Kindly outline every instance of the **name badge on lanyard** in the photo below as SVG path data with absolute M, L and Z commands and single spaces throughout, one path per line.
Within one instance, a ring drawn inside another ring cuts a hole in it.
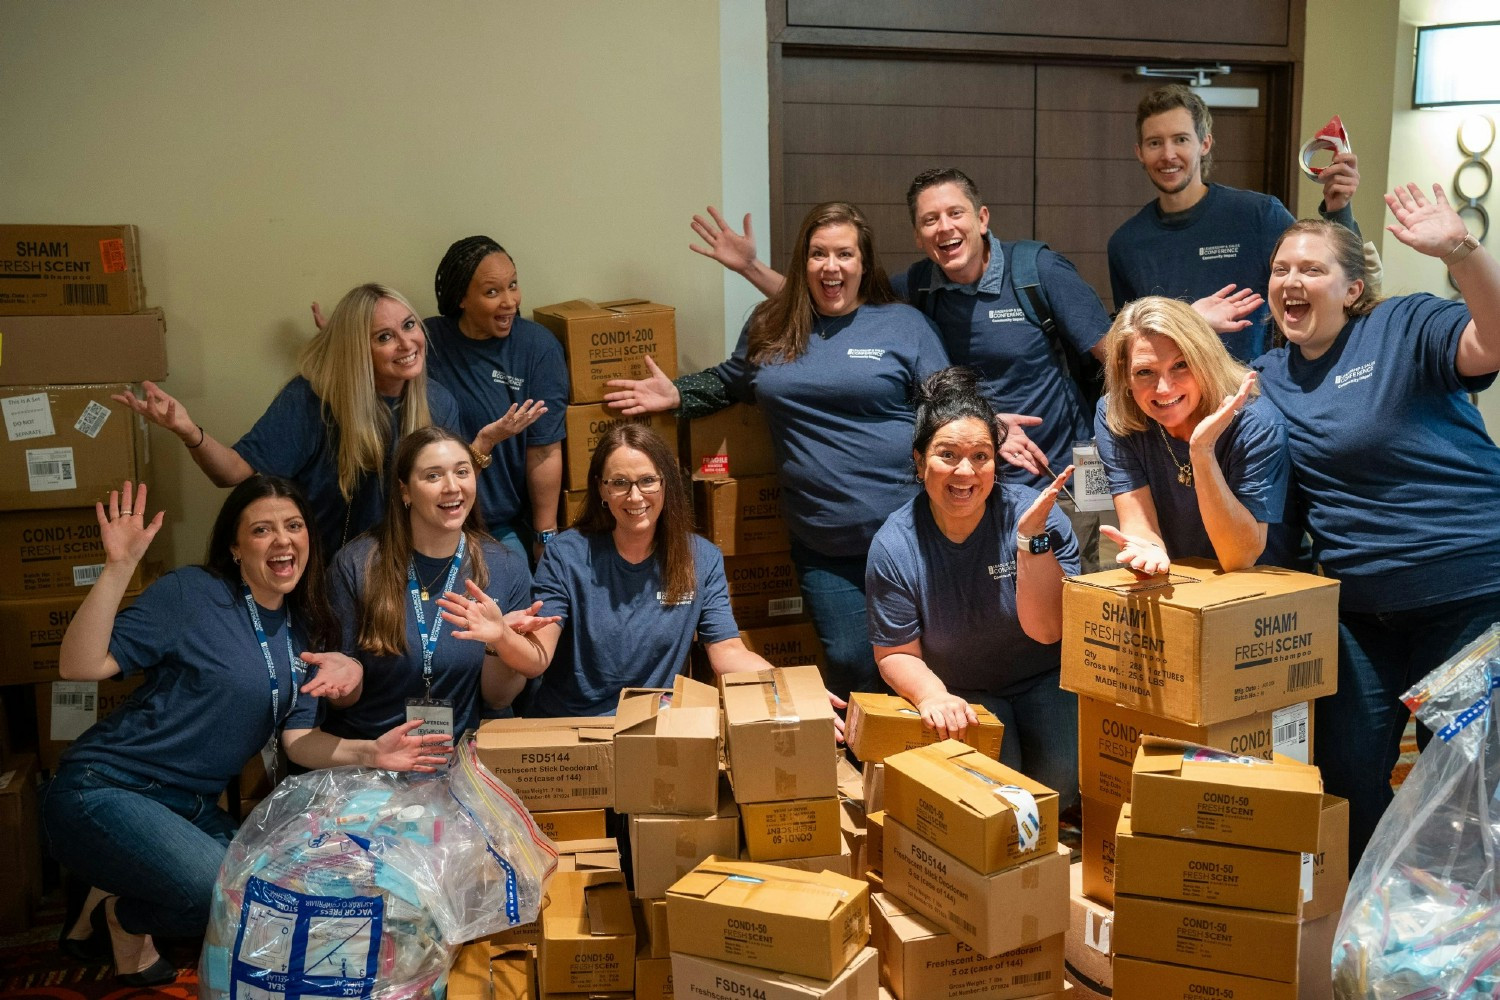
M 260 618 L 257 605 L 248 586 L 242 583 L 242 594 L 247 606 L 252 626 L 267 666 L 270 686 L 272 727 L 269 738 L 261 753 L 263 764 L 272 786 L 276 785 L 279 756 L 278 734 L 282 725 L 294 709 L 297 698 L 298 659 L 292 643 L 290 611 L 287 618 L 285 639 L 287 650 L 289 675 L 292 689 L 289 693 L 287 712 L 283 715 L 279 709 L 280 687 L 275 664 L 270 649 L 269 640 Z
M 424 697 L 406 699 L 406 718 L 408 722 L 419 719 L 424 723 L 412 732 L 418 736 L 431 734 L 454 735 L 454 711 L 451 701 L 431 698 L 432 667 L 435 651 L 442 632 L 442 617 L 436 613 L 429 633 L 414 560 L 409 561 L 408 576 L 409 590 L 422 650 Z M 460 534 L 458 546 L 452 559 L 443 589 L 444 593 L 453 591 L 466 552 L 466 538 Z

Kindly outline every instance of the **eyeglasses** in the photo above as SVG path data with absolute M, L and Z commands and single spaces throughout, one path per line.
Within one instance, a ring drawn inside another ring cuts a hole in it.
M 657 493 L 661 490 L 663 481 L 660 476 L 649 475 L 636 480 L 620 478 L 601 481 L 603 488 L 613 496 L 621 497 L 628 496 L 633 488 L 638 490 L 643 496 Z

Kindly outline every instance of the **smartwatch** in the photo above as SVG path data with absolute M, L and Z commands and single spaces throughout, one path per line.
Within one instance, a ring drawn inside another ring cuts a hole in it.
M 544 546 L 550 544 L 558 533 L 554 528 L 537 532 L 538 541 Z
M 1035 535 L 1027 536 L 1018 533 L 1017 538 L 1018 547 L 1024 545 L 1031 554 L 1043 554 L 1051 551 L 1051 541 L 1049 532 L 1044 531 Z

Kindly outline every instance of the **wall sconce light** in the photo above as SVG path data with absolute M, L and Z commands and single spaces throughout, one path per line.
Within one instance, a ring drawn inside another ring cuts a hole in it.
M 1429 108 L 1473 104 L 1500 103 L 1500 65 L 1495 56 L 1500 50 L 1500 21 L 1418 26 L 1416 36 L 1413 108 Z

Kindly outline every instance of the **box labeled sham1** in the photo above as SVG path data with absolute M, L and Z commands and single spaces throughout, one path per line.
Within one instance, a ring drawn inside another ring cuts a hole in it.
M 924 725 L 919 712 L 912 703 L 898 696 L 880 693 L 856 692 L 850 695 L 845 735 L 849 747 L 862 762 L 881 762 L 896 753 L 940 742 L 938 732 Z M 999 760 L 1004 724 L 984 705 L 970 704 L 979 721 L 967 728 L 960 741 L 973 747 L 993 759 Z
M 1063 592 L 1062 687 L 1077 694 L 1195 725 L 1208 725 L 1315 699 L 1336 691 L 1338 582 L 1332 579 L 1265 566 L 1224 574 L 1211 561 L 1191 559 L 1173 563 L 1170 574 L 1140 580 L 1126 568 L 1066 579 Z
M 0 315 L 72 315 L 133 313 L 145 307 L 138 229 L 133 225 L 36 225 L 0 224 Z
M 613 718 L 607 717 L 537 719 L 501 719 L 482 722 L 474 738 L 479 760 L 515 791 L 530 810 L 541 810 L 610 808 L 613 804 L 614 770 Z

